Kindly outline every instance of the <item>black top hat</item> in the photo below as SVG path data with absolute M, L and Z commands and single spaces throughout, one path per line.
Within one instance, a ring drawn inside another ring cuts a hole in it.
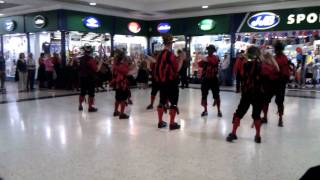
M 93 50 L 92 46 L 89 44 L 85 44 L 83 47 L 84 52 L 89 53 L 91 53 Z
M 215 46 L 211 44 L 212 45 L 209 45 L 206 49 L 207 51 L 211 51 L 210 50 L 214 52 L 216 52 L 216 47 Z

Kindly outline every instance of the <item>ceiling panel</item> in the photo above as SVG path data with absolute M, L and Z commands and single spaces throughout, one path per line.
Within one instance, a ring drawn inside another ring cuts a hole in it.
M 255 1 L 248 1 L 242 0 L 244 1 L 234 3 L 230 3 L 226 2 L 209 6 L 209 8 L 205 10 L 210 10 L 226 8 L 234 8 L 247 6 L 258 5 L 262 5 L 266 4 L 275 3 L 279 2 L 279 0 L 273 0 Z M 195 12 L 196 11 L 202 10 L 201 6 L 197 6 L 197 7 L 186 8 L 172 9 L 173 10 L 160 11 L 158 12 L 170 14 L 181 13 Z M 302 0 L 285 0 L 288 1 L 295 1 L 297 2 Z
M 0 10 L 4 9 L 11 8 L 15 7 L 20 6 L 19 4 L 9 3 L 1 3 L 0 6 Z
M 237 12 L 243 12 L 263 10 L 291 8 L 311 6 L 320 6 L 320 0 L 7 0 L 8 3 L 0 4 L 0 13 L 7 15 L 17 15 L 21 13 L 41 11 L 59 9 L 65 9 L 89 12 L 94 13 L 133 18 L 144 19 L 148 20 L 155 19 L 173 18 L 182 17 L 199 16 L 213 14 L 225 14 Z M 89 6 L 89 2 L 96 2 L 98 6 Z M 209 9 L 202 9 L 201 5 L 209 5 Z M 18 7 L 26 7 L 27 5 L 26 11 L 20 11 Z

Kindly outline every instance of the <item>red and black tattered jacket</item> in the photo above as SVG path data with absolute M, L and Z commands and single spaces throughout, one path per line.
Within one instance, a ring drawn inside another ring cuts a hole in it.
M 219 58 L 215 55 L 210 55 L 208 56 L 207 57 L 207 61 L 201 61 L 197 64 L 203 69 L 202 72 L 202 76 L 201 74 L 202 79 L 212 79 L 217 78 L 219 63 Z
M 245 58 L 241 57 L 238 57 L 236 60 L 233 71 L 234 75 L 236 75 L 240 74 L 241 69 L 244 62 L 245 62 Z
M 257 94 L 261 94 L 263 91 L 262 87 L 261 74 L 261 62 L 258 60 L 254 60 L 252 61 L 247 61 L 244 63 L 243 64 L 240 73 L 241 71 L 241 75 L 242 93 Z
M 290 74 L 290 68 L 288 59 L 286 55 L 276 55 L 275 58 L 276 62 L 277 62 L 280 69 L 279 74 L 279 79 L 281 80 L 285 80 L 285 81 L 289 80 Z
M 179 66 L 178 61 L 176 57 L 173 52 L 170 51 L 166 49 L 162 51 L 158 57 L 157 60 L 155 67 L 155 71 L 154 77 L 155 75 L 155 80 L 159 82 L 164 82 L 173 81 L 177 80 L 178 76 L 178 72 Z
M 115 63 L 113 66 L 113 78 L 111 82 L 111 85 L 116 89 L 120 89 L 124 90 L 128 89 L 128 83 L 127 76 L 129 71 L 129 67 L 128 64 L 122 63 Z
M 157 79 L 155 78 L 156 76 L 156 72 L 155 74 L 156 70 L 156 63 L 152 63 L 154 62 L 150 63 L 151 74 L 152 76 L 152 80 L 153 80 Z
M 79 58 L 79 76 L 81 77 L 85 77 L 94 79 L 96 75 L 97 69 L 97 63 L 92 56 L 85 55 Z
M 261 66 L 261 76 L 263 87 L 264 92 L 270 92 L 274 90 L 274 81 L 278 79 L 279 77 L 278 75 L 279 73 L 277 69 L 274 65 L 271 65 L 266 63 L 262 63 Z

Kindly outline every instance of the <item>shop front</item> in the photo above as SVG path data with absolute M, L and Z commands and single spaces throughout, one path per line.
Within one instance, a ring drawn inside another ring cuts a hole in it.
M 182 28 L 182 26 L 183 22 L 176 19 L 177 20 L 159 21 L 155 21 L 150 23 L 151 36 L 150 41 L 150 46 L 149 44 L 150 52 L 152 53 L 161 51 L 163 48 L 163 43 L 162 39 L 161 34 L 166 33 L 172 34 L 174 39 L 173 48 L 175 52 L 175 53 L 179 50 L 185 49 L 186 47 L 186 37 Z
M 28 41 L 29 48 L 29 52 L 33 54 L 33 59 L 38 59 L 41 53 L 51 54 L 56 53 L 61 54 L 61 33 L 59 29 L 58 11 L 49 11 L 47 12 L 34 13 L 25 15 L 25 20 L 26 24 L 25 29 L 29 37 L 29 43 Z M 36 61 L 36 66 L 39 66 L 38 61 Z
M 75 55 L 80 53 L 80 49 L 84 44 L 89 44 L 94 47 L 94 56 L 104 57 L 111 55 L 111 35 L 113 32 L 113 18 L 109 16 L 105 16 L 101 15 L 85 13 L 73 11 L 64 11 L 63 13 L 65 16 L 65 27 L 62 29 L 65 33 L 65 41 L 67 54 L 67 58 L 70 54 Z
M 24 32 L 24 20 L 23 16 L 11 16 L 13 17 L 9 17 L 1 18 L 0 21 L 0 33 L 2 36 L 2 45 L 1 49 L 3 50 L 3 55 L 6 62 L 6 74 L 8 78 L 12 78 L 15 76 L 16 66 L 17 61 L 20 53 L 27 53 L 28 51 L 27 36 Z
M 229 23 L 225 23 L 230 21 L 230 15 L 220 15 L 218 16 L 210 16 L 193 18 L 181 19 L 185 22 L 183 27 L 186 31 L 187 38 L 189 38 L 188 51 L 189 49 L 191 57 L 190 68 L 190 76 L 193 82 L 198 82 L 202 69 L 198 67 L 198 62 L 206 56 L 206 47 L 211 44 L 217 47 L 217 55 L 219 56 L 221 69 L 220 74 L 220 78 L 223 84 L 226 84 L 226 80 L 229 75 L 229 69 L 231 56 L 230 55 L 231 43 L 230 28 Z
M 139 56 L 143 54 L 147 54 L 148 48 L 148 41 L 147 37 L 148 31 L 148 23 L 144 21 L 131 19 L 119 18 L 115 18 L 115 34 L 113 38 L 114 45 L 114 49 L 118 49 L 125 50 L 127 54 L 135 59 L 139 57 Z
M 285 53 L 288 57 L 293 68 L 290 86 L 295 87 L 318 87 L 320 76 L 320 66 L 319 62 L 320 58 L 320 43 L 319 39 L 320 27 L 320 15 L 319 7 L 313 7 L 311 8 L 285 9 L 286 10 L 269 11 L 248 13 L 246 18 L 243 20 L 242 25 L 236 35 L 236 39 L 235 47 L 236 51 L 244 50 L 249 46 L 253 45 L 258 46 L 267 51 L 273 53 L 273 49 L 272 45 L 277 41 L 281 41 L 286 45 L 285 49 Z

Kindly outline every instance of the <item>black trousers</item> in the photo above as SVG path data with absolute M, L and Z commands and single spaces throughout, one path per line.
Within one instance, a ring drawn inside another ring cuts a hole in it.
M 161 82 L 159 83 L 160 89 L 160 101 L 159 106 L 162 107 L 167 104 L 167 101 L 169 101 L 172 107 L 176 107 L 178 103 L 179 97 L 179 88 L 178 81 L 170 81 L 166 82 Z
M 116 101 L 126 101 L 129 97 L 130 95 L 131 97 L 131 93 L 129 89 L 123 89 L 119 88 L 121 89 L 116 89 L 115 92 L 115 97 Z
M 202 100 L 206 102 L 209 92 L 210 89 L 212 93 L 214 99 L 219 99 L 220 97 L 219 93 L 220 93 L 219 85 L 219 81 L 218 78 L 214 78 L 214 79 L 207 80 L 203 80 L 201 84 Z
M 33 90 L 34 88 L 35 74 L 35 70 L 28 70 L 28 74 L 27 85 L 27 89 Z
M 184 70 L 184 71 L 180 73 L 181 86 L 184 87 L 188 88 L 189 84 L 188 79 L 187 70 Z
M 250 107 L 251 104 L 252 106 L 252 118 L 255 120 L 260 120 L 260 115 L 262 110 L 263 104 L 263 98 L 262 100 L 263 94 L 261 93 L 262 94 L 244 93 L 243 91 L 240 102 L 237 109 L 235 113 L 236 117 L 242 119 L 247 112 Z
M 158 82 L 156 81 L 152 81 L 152 87 L 151 96 L 156 96 L 159 91 L 160 91 L 160 87 Z
M 286 87 L 286 81 L 282 80 L 280 80 L 276 82 L 275 95 L 275 103 L 277 104 L 278 108 L 278 112 L 282 114 L 283 114 L 284 108 L 284 103 Z
M 89 95 L 89 97 L 94 97 L 95 95 L 95 80 L 93 78 L 85 77 L 80 77 L 80 95 L 82 96 Z
M 239 91 L 240 91 L 241 87 L 241 76 L 239 72 L 236 74 L 236 90 Z
M 51 89 L 53 85 L 53 72 L 49 71 L 46 72 L 47 87 L 47 88 Z

